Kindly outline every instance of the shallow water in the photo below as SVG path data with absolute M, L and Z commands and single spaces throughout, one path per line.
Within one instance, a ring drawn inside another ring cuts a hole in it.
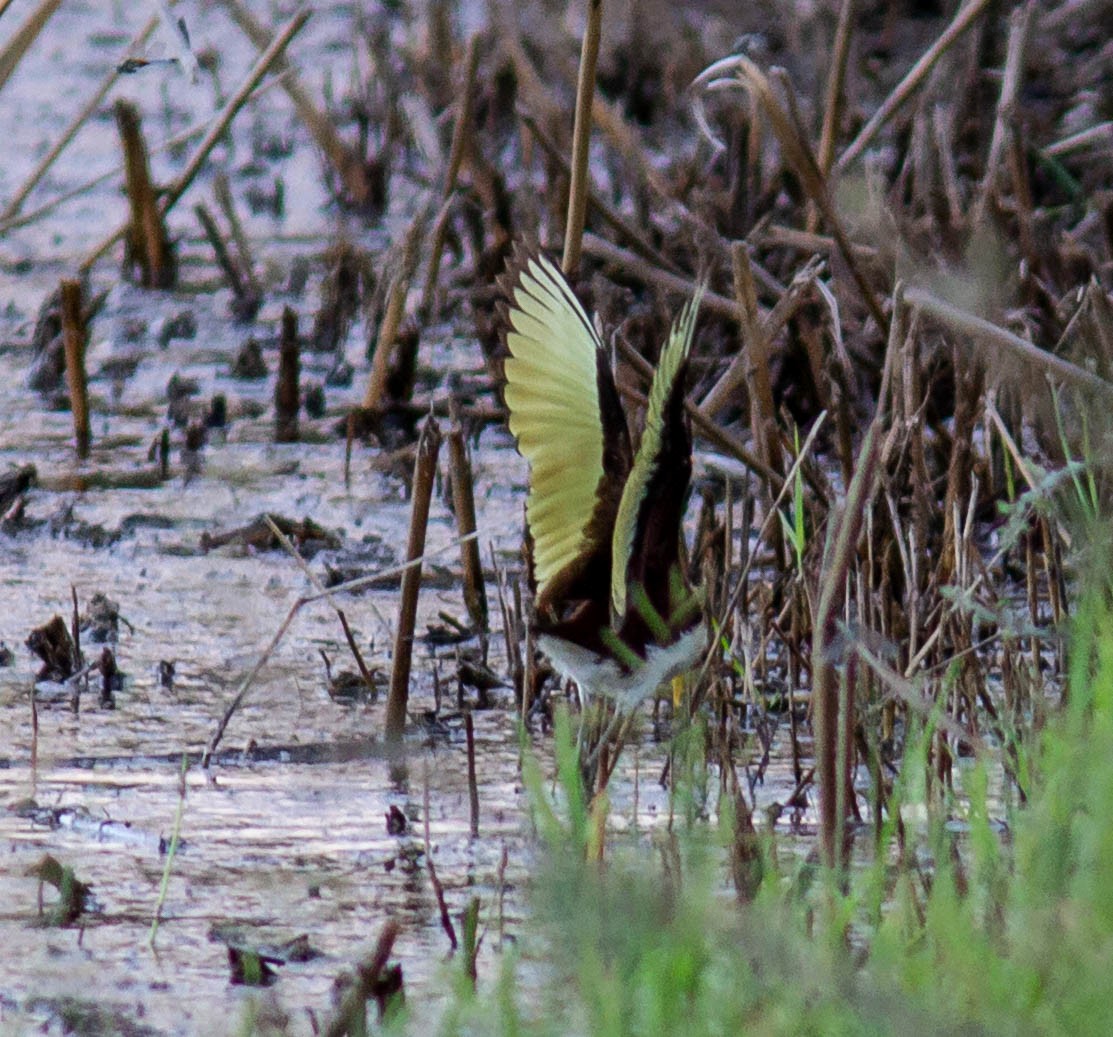
M 222 711 L 309 582 L 286 553 L 229 547 L 203 552 L 200 536 L 245 524 L 263 512 L 313 520 L 339 536 L 345 552 L 372 570 L 401 560 L 410 512 L 402 478 L 373 468 L 375 451 L 356 446 L 349 487 L 344 484 L 344 446 L 329 431 L 363 393 L 367 328 L 356 322 L 346 353 L 357 372 L 350 388 L 327 388 L 328 416 L 315 423 L 302 418 L 302 444 L 271 444 L 273 380 L 235 381 L 228 363 L 250 331 L 262 337 L 272 373 L 276 324 L 283 304 L 295 306 L 306 333 L 317 305 L 318 261 L 305 295 L 280 292 L 295 258 L 316 259 L 335 238 L 339 218 L 325 208 L 318 161 L 280 90 L 270 90 L 235 121 L 232 145 L 216 154 L 241 200 L 248 185 L 282 177 L 290 201 L 283 219 L 243 216 L 269 292 L 254 329 L 235 325 L 186 203 L 175 214 L 185 286 L 172 294 L 120 286 L 114 259 L 95 267 L 90 290 L 110 290 L 88 346 L 94 453 L 84 466 L 73 460 L 71 418 L 26 388 L 30 328 L 42 299 L 125 215 L 117 177 L 66 208 L 0 239 L 0 468 L 34 462 L 39 477 L 21 526 L 0 533 L 0 638 L 16 657 L 0 674 L 0 1018 L 4 1033 L 59 1023 L 64 999 L 110 1007 L 145 1033 L 225 1032 L 239 1019 L 244 991 L 229 984 L 225 950 L 213 928 L 236 925 L 245 943 L 275 943 L 305 932 L 321 957 L 282 967 L 276 990 L 294 1033 L 311 1032 L 309 1009 L 324 1017 L 333 978 L 369 948 L 388 916 L 403 924 L 396 950 L 414 1012 L 436 1014 L 448 944 L 420 853 L 426 781 L 433 857 L 453 916 L 479 895 L 487 925 L 519 929 L 532 846 L 519 780 L 517 723 L 505 688 L 494 710 L 475 712 L 481 837 L 470 838 L 463 726 L 413 735 L 404 779 L 381 753 L 382 704 L 343 706 L 328 698 L 320 648 L 341 668 L 352 668 L 339 623 L 326 601 L 301 610 L 234 717 L 211 775 L 189 771 L 182 827 L 154 952 L 147 943 L 179 800 L 179 758 L 204 748 Z M 0 119 L 8 159 L 0 171 L 0 200 L 8 197 L 135 31 L 129 10 L 66 4 L 5 90 Z M 32 627 L 71 613 L 71 589 L 82 608 L 98 590 L 119 603 L 123 620 L 115 652 L 128 681 L 109 711 L 87 693 L 76 715 L 65 702 L 30 709 L 36 662 L 23 644 Z M 473 454 L 484 564 L 517 565 L 525 471 L 504 429 L 487 428 Z M 183 430 L 171 427 L 171 478 L 145 489 L 149 449 L 167 425 L 165 386 L 174 374 L 198 381 L 200 405 L 219 392 L 227 396 L 231 422 L 192 466 L 182 459 Z M 212 111 L 212 92 L 160 73 L 122 81 L 120 90 L 141 104 L 152 143 Z M 432 559 L 419 607 L 418 635 L 444 611 L 463 619 L 454 522 L 438 490 L 427 536 Z M 74 929 L 37 929 L 37 881 L 26 873 L 47 852 L 94 886 L 96 908 Z M 646 741 L 637 765 L 630 753 L 613 789 L 615 828 L 654 827 L 668 814 L 668 797 L 657 782 L 663 750 Z M 351 74 L 350 12 L 338 6 L 317 14 L 297 46 L 310 86 Z M 26 209 L 114 165 L 117 145 L 112 119 L 97 117 L 56 166 Z M 388 670 L 398 593 L 388 586 L 342 600 L 367 662 Z M 423 334 L 420 363 L 428 371 L 483 381 L 483 359 L 467 332 L 434 327 Z M 215 7 L 188 13 L 196 49 L 217 45 L 227 93 L 252 53 Z M 416 645 L 410 717 L 435 708 L 437 682 L 455 694 L 453 650 Z M 259 171 L 243 171 L 264 131 L 296 145 Z M 793 785 L 787 764 L 775 758 L 758 801 L 785 800 Z M 186 310 L 196 319 L 196 338 L 157 342 L 159 324 Z M 491 665 L 506 672 L 491 572 Z M 330 361 L 303 352 L 303 380 L 323 381 Z M 395 805 L 412 822 L 408 835 L 388 835 L 384 816 Z M 479 961 L 481 978 L 497 971 L 499 954 L 492 937 Z M 155 156 L 156 179 L 170 179 L 182 160 Z M 176 667 L 170 690 L 155 678 L 161 660 Z M 108 471 L 118 485 L 100 489 L 92 475 Z M 210 194 L 206 174 L 185 201 Z M 389 221 L 407 218 L 401 192 Z M 362 245 L 375 235 L 347 227 Z M 323 576 L 324 555 L 308 563 Z

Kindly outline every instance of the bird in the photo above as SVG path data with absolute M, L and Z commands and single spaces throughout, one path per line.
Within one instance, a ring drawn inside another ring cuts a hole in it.
M 598 695 L 632 709 L 671 679 L 677 684 L 705 650 L 707 637 L 700 594 L 689 585 L 682 562 L 681 539 L 692 468 L 692 437 L 685 406 L 688 359 L 704 285 L 700 284 L 673 324 L 654 373 L 639 441 L 635 450 L 609 359 L 598 332 L 563 274 L 539 251 L 518 247 L 499 280 L 504 297 L 504 394 L 511 432 L 530 469 L 526 516 L 536 586 L 533 621 L 537 645 L 560 674 L 575 681 L 586 701 Z

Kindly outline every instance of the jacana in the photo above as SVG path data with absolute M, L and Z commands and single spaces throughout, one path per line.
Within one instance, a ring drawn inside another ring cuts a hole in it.
M 684 405 L 687 364 L 702 287 L 683 309 L 662 350 L 648 396 L 644 425 L 635 450 L 608 358 L 596 330 L 563 275 L 544 255 L 517 253 L 500 281 L 508 300 L 505 328 L 505 400 L 510 413 L 509 426 L 531 471 L 525 515 L 532 540 L 537 644 L 559 672 L 575 681 L 585 696 L 602 695 L 629 709 L 693 666 L 707 642 L 700 601 L 687 582 L 681 558 L 682 527 L 691 475 L 691 433 Z

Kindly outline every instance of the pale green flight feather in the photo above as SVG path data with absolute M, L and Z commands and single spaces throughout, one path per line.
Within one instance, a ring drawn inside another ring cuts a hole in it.
M 510 355 L 505 362 L 505 399 L 510 412 L 509 427 L 530 467 L 531 475 L 526 515 L 534 545 L 533 560 L 539 595 L 544 593 L 547 582 L 581 554 L 587 545 L 587 530 L 596 507 L 598 489 L 603 475 L 604 447 L 597 378 L 597 353 L 602 347 L 594 328 L 566 281 L 547 258 L 540 256 L 528 260 L 512 293 L 509 315 L 511 328 L 506 339 Z
M 627 611 L 628 589 L 627 573 L 635 536 L 639 512 L 645 494 L 658 465 L 663 434 L 664 408 L 681 366 L 690 349 L 698 310 L 705 288 L 702 282 L 672 327 L 667 343 L 662 351 L 649 393 L 645 425 L 629 476 L 623 489 L 613 532 L 612 553 L 611 605 L 612 619 L 618 623 Z

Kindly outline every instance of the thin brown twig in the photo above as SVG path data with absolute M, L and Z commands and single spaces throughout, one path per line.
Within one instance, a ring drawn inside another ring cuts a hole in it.
M 571 177 L 562 262 L 562 270 L 566 277 L 573 277 L 579 270 L 582 238 L 586 216 L 589 186 L 588 173 L 588 159 L 592 120 L 592 106 L 595 90 L 595 74 L 601 34 L 603 6 L 602 0 L 588 0 L 587 18 L 582 43 L 574 120 Z
M 883 126 L 920 86 L 938 61 L 989 6 L 990 0 L 970 0 L 959 12 L 940 36 L 912 67 L 842 153 L 834 167 L 837 173 L 843 173 L 862 153 Z

